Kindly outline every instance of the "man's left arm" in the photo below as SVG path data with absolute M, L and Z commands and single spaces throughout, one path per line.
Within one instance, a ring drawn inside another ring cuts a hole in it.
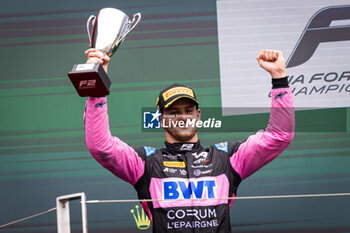
M 288 84 L 285 69 L 285 61 L 281 52 L 272 50 L 262 50 L 260 54 L 257 57 L 257 61 L 261 67 L 271 74 L 272 79 L 271 106 L 270 116 L 268 125 L 265 130 L 259 130 L 256 134 L 252 135 L 238 147 L 237 151 L 231 156 L 230 161 L 233 168 L 240 176 L 243 180 L 274 159 L 288 147 L 292 140 L 294 135 L 295 122 L 293 96 Z

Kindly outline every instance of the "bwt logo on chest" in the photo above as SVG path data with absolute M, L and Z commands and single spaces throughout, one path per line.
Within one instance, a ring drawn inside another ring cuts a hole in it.
M 193 198 L 197 199 L 204 198 L 216 198 L 216 194 L 215 190 L 217 185 L 215 180 L 206 178 L 202 180 L 201 179 L 191 180 L 181 180 L 163 181 L 163 196 L 165 200 L 176 199 L 189 199 Z

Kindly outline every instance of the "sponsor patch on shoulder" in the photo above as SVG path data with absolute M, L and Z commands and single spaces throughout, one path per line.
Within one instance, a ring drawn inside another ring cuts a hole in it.
M 223 142 L 221 143 L 215 144 L 215 146 L 217 149 L 225 152 L 228 153 L 228 142 Z
M 150 147 L 148 147 L 144 146 L 145 152 L 146 152 L 146 156 L 148 157 L 156 152 L 156 148 Z

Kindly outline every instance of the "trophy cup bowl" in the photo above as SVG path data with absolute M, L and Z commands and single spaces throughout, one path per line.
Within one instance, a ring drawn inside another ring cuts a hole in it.
M 98 16 L 91 15 L 87 21 L 87 29 L 90 42 L 90 47 L 102 52 L 106 56 L 111 57 L 117 50 L 128 34 L 134 29 L 141 19 L 141 14 L 139 13 L 134 14 L 132 20 L 123 12 L 117 9 L 111 8 L 104 8 L 99 11 Z M 69 77 L 76 90 L 81 97 L 92 96 L 92 97 L 105 96 L 109 94 L 111 82 L 100 63 L 93 63 L 91 64 L 75 64 L 72 69 L 68 74 Z

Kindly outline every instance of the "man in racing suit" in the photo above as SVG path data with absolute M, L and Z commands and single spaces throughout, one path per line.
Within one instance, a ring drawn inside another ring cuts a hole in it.
M 231 232 L 230 219 L 230 210 L 233 200 L 227 197 L 235 197 L 238 185 L 245 179 L 278 156 L 282 151 L 286 149 L 292 140 L 294 132 L 294 114 L 292 94 L 288 86 L 285 70 L 285 62 L 281 52 L 272 50 L 262 50 L 257 57 L 259 65 L 272 75 L 272 87 L 271 96 L 272 104 L 269 122 L 267 128 L 259 131 L 245 140 L 237 142 L 223 142 L 207 147 L 203 147 L 198 140 L 196 128 L 176 127 L 164 128 L 166 140 L 164 148 L 158 149 L 146 146 L 134 148 L 117 138 L 112 136 L 110 132 L 107 111 L 107 97 L 88 97 L 84 116 L 85 122 L 86 144 L 93 157 L 104 167 L 120 178 L 134 186 L 143 207 L 152 222 L 154 232 Z M 200 110 L 193 89 L 184 85 L 174 84 L 161 91 L 157 104 L 164 120 L 183 121 L 187 119 L 200 119 Z M 93 49 L 90 49 L 85 52 L 88 57 L 87 63 L 101 62 L 106 71 L 109 59 Z M 165 201 L 142 202 L 143 199 L 156 199 Z

